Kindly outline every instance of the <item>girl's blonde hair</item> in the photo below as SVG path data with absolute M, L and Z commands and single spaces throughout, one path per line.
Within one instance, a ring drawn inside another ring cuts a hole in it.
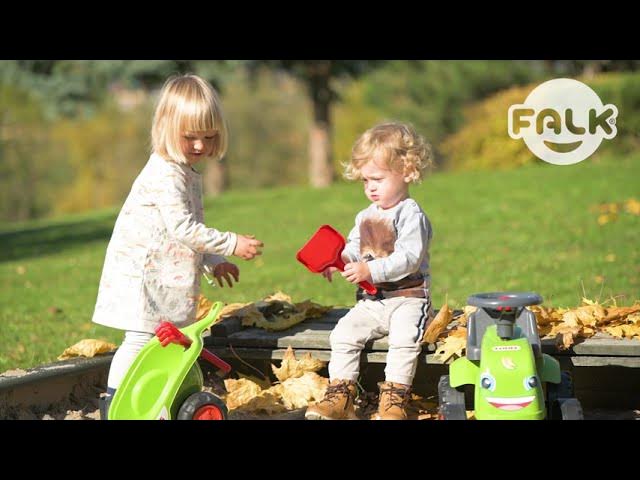
M 389 122 L 374 126 L 361 135 L 355 143 L 353 147 L 350 161 L 346 164 L 344 176 L 350 180 L 358 180 L 362 178 L 361 167 L 371 160 L 375 160 L 390 169 L 402 173 L 416 183 L 421 181 L 425 170 L 433 166 L 432 151 L 431 146 L 414 129 L 411 125 L 395 122 Z
M 212 156 L 217 160 L 223 157 L 226 152 L 228 143 L 228 132 L 218 95 L 210 83 L 196 75 L 189 74 L 170 77 L 164 84 L 154 114 L 151 133 L 152 147 L 153 151 L 167 160 L 184 164 L 188 163 L 180 145 L 182 135 L 186 132 L 199 132 L 207 130 L 216 130 L 216 136 Z

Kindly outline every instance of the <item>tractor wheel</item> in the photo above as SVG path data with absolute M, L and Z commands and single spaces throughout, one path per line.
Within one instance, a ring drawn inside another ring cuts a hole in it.
M 444 420 L 466 420 L 465 397 L 464 391 L 451 387 L 449 375 L 445 375 L 440 378 L 438 386 L 439 402 L 439 417 Z
M 574 388 L 571 374 L 567 371 L 562 371 L 560 384 L 546 383 L 547 393 L 547 397 L 546 401 L 547 407 L 547 418 L 551 420 L 557 420 L 570 419 L 565 417 L 562 405 L 567 405 L 563 408 L 567 409 L 567 415 L 571 417 L 576 417 L 578 409 L 582 419 L 582 410 L 577 399 L 574 398 Z M 567 399 L 571 402 L 566 403 Z
M 580 402 L 575 398 L 563 398 L 558 400 L 558 402 L 562 420 L 583 420 L 584 416 L 582 408 Z
M 226 420 L 228 415 L 228 409 L 222 400 L 214 394 L 207 392 L 199 392 L 189 396 L 180 407 L 177 416 L 177 420 Z

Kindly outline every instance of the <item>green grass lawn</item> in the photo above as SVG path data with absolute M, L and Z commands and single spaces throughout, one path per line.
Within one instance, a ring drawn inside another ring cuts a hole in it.
M 412 190 L 412 196 L 419 201 L 435 226 L 432 247 L 433 300 L 437 308 L 448 298 L 450 307 L 463 307 L 468 294 L 499 290 L 532 290 L 542 294 L 548 306 L 577 306 L 583 294 L 603 300 L 614 295 L 622 306 L 640 299 L 639 217 L 622 212 L 617 221 L 600 226 L 592 206 L 604 202 L 620 202 L 632 197 L 640 199 L 640 155 L 633 158 L 589 160 L 573 166 L 534 165 L 511 171 L 490 172 L 436 173 Z M 0 227 L 0 372 L 12 368 L 26 368 L 53 361 L 65 348 L 84 338 L 100 338 L 119 344 L 122 332 L 90 323 L 105 252 L 118 209 L 87 214 Z M 323 191 L 294 187 L 248 192 L 235 191 L 205 202 L 206 222 L 220 229 L 254 234 L 266 243 L 263 256 L 254 262 L 237 261 L 241 271 L 240 282 L 233 289 L 203 286 L 203 292 L 209 299 L 230 302 L 251 302 L 279 290 L 291 295 L 296 302 L 309 298 L 323 304 L 352 305 L 355 289 L 336 275 L 332 284 L 311 273 L 295 260 L 295 253 L 321 223 L 329 223 L 347 235 L 357 212 L 368 204 L 360 184 L 340 184 Z

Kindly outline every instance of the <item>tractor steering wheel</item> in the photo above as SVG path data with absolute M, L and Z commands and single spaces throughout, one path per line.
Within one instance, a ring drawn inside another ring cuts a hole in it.
M 543 300 L 539 294 L 532 292 L 493 292 L 489 293 L 480 293 L 468 297 L 467 304 L 485 309 L 497 310 L 518 308 L 526 306 L 541 304 Z

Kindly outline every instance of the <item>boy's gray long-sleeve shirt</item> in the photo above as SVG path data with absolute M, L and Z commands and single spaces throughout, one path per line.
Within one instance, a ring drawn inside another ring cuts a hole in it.
M 414 199 L 407 198 L 391 208 L 384 210 L 373 204 L 357 214 L 354 227 L 349 234 L 343 254 L 352 261 L 367 261 L 374 284 L 398 281 L 412 274 L 420 273 L 425 277 L 426 288 L 430 288 L 430 260 L 429 247 L 433 235 L 431 224 L 427 216 Z

